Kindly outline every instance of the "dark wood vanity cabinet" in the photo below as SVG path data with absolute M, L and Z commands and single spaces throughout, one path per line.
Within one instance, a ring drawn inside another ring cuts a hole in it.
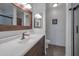
M 32 47 L 24 56 L 44 56 L 45 54 L 45 36 L 44 36 L 35 44 L 36 45 Z

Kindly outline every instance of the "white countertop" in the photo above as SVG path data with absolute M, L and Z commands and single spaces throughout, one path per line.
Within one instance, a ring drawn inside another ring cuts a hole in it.
M 30 35 L 30 39 L 26 40 L 24 38 L 24 41 L 19 40 L 22 39 L 20 37 L 16 39 L 6 42 L 2 44 L 0 44 L 0 56 L 22 56 L 30 50 L 40 39 L 41 38 L 43 38 L 41 37 L 45 35 L 43 34 L 32 34 L 34 35 Z

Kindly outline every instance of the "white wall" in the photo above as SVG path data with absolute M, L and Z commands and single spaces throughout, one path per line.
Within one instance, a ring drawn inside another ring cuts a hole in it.
M 32 18 L 33 24 L 32 22 L 33 27 L 33 31 L 34 29 L 35 31 L 40 29 L 43 30 L 44 34 L 45 32 L 45 19 L 46 21 L 45 17 L 46 13 L 45 15 L 46 11 L 45 13 L 46 8 L 45 5 L 46 7 L 45 3 L 34 3 L 30 4 L 32 5 L 32 12 L 33 10 L 32 16 L 33 20 Z M 42 23 L 42 28 L 37 29 L 35 28 L 34 27 L 34 16 L 37 12 L 38 13 L 42 14 L 43 18 L 42 20 L 43 24 Z
M 69 11 L 70 7 L 71 9 L 71 4 L 69 3 L 70 4 L 66 4 L 66 56 L 71 56 L 73 53 L 73 33 L 72 29 L 73 31 L 73 27 L 72 24 L 73 26 L 72 21 L 72 11 Z
M 46 11 L 46 38 L 50 40 L 50 44 L 61 46 L 65 46 L 65 42 L 66 34 L 65 36 L 66 30 L 66 5 L 65 4 L 61 4 L 57 7 L 56 8 L 50 7 L 50 4 L 47 4 L 46 7 L 47 8 Z M 52 19 L 53 19 L 56 18 L 58 19 L 58 24 L 55 24 L 57 25 L 52 24 Z
M 32 6 L 32 12 L 33 10 L 32 17 L 32 26 L 34 31 L 36 32 L 37 31 L 38 32 L 39 31 L 45 34 L 46 32 L 45 33 L 46 29 L 45 26 L 46 28 L 46 4 L 44 3 L 33 3 L 31 4 Z M 43 17 L 42 21 L 43 23 L 42 24 L 42 28 L 37 28 L 39 29 L 35 28 L 34 27 L 34 15 L 37 13 L 41 13 Z M 46 53 L 46 49 L 45 50 L 45 55 Z M 46 44 L 45 47 L 46 48 Z M 46 35 L 45 36 L 46 38 Z

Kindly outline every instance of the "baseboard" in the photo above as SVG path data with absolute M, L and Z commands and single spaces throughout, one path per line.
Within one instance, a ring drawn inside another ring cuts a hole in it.
M 54 44 L 49 43 L 51 44 L 48 45 L 51 45 L 60 47 L 64 47 L 66 46 Z

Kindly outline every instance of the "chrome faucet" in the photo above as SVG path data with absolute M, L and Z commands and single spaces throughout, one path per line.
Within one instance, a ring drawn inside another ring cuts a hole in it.
M 21 40 L 25 39 L 24 38 L 24 33 L 26 32 L 22 33 L 22 39 Z
M 25 31 L 22 35 L 22 39 L 21 40 L 25 39 L 24 35 L 25 36 L 29 36 L 30 35 L 25 33 Z

